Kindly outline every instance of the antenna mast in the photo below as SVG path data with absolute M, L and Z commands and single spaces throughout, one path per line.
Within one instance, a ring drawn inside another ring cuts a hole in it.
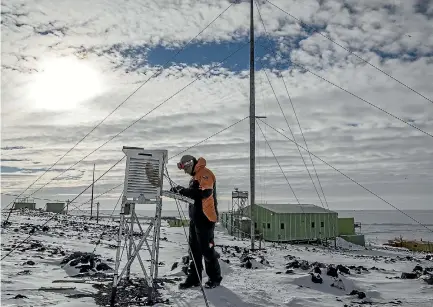
M 250 208 L 251 230 L 251 249 L 254 249 L 254 244 L 255 228 L 254 217 L 255 195 L 255 123 L 256 119 L 255 112 L 255 80 L 254 76 L 255 70 L 254 47 L 254 16 L 253 12 L 254 8 L 254 0 L 251 0 L 250 5 L 250 119 L 250 184 Z

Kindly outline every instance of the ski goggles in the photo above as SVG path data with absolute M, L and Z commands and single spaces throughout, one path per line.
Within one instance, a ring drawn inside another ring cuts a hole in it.
M 194 161 L 190 161 L 186 162 L 179 162 L 178 161 L 177 166 L 179 170 L 183 170 L 187 167 L 191 166 L 193 162 Z

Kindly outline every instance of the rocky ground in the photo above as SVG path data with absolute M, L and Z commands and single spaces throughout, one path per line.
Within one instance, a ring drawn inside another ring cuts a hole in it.
M 217 247 L 224 278 L 221 287 L 205 291 L 211 306 L 360 306 L 364 305 L 381 306 L 433 306 L 433 259 L 431 255 L 416 254 L 399 250 L 365 249 L 349 250 L 331 247 L 276 244 L 266 243 L 265 249 L 250 251 L 248 242 L 232 239 L 219 227 L 216 233 Z M 55 306 L 69 302 L 83 306 L 106 306 L 110 300 L 116 244 L 117 224 L 111 221 L 103 221 L 99 224 L 86 218 L 76 217 L 55 216 L 49 223 L 43 225 L 52 214 L 40 212 L 23 212 L 12 216 L 10 225 L 2 231 L 1 255 L 14 251 L 2 263 L 2 306 Z M 134 261 L 130 281 L 122 279 L 117 292 L 117 305 L 122 306 L 170 305 L 175 306 L 205 306 L 202 293 L 199 288 L 179 292 L 177 285 L 184 277 L 191 260 L 188 256 L 185 236 L 182 228 L 171 228 L 164 224 L 161 230 L 161 246 L 159 264 L 160 279 L 156 285 L 157 289 L 151 301 L 148 296 L 149 289 L 140 271 L 139 263 Z M 149 264 L 148 252 L 144 249 L 141 254 L 145 263 Z M 24 243 L 20 244 L 30 233 L 32 237 Z

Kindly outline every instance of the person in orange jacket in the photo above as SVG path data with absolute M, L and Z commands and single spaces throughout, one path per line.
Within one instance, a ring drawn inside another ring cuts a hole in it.
M 218 260 L 218 255 L 214 249 L 214 230 L 218 217 L 216 190 L 216 178 L 212 171 L 206 167 L 206 160 L 202 157 L 198 159 L 190 155 L 184 155 L 176 166 L 192 177 L 188 188 L 178 186 L 170 190 L 175 192 L 194 200 L 194 204 L 189 204 L 189 215 L 190 219 L 189 230 L 189 244 L 190 252 L 194 260 L 190 264 L 186 280 L 178 286 L 182 289 L 199 286 L 201 282 L 202 270 L 203 270 L 202 257 L 205 261 L 205 269 L 209 279 L 205 284 L 205 288 L 213 288 L 220 285 L 222 279 L 220 266 Z

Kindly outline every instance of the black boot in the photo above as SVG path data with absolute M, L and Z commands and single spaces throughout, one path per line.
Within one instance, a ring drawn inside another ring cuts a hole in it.
M 220 285 L 221 281 L 222 281 L 222 277 L 218 278 L 217 280 L 213 280 L 209 279 L 205 284 L 205 288 L 214 288 Z
M 194 287 L 196 287 L 200 286 L 200 281 L 196 276 L 192 275 L 188 275 L 185 281 L 179 284 L 179 289 L 186 289 Z

